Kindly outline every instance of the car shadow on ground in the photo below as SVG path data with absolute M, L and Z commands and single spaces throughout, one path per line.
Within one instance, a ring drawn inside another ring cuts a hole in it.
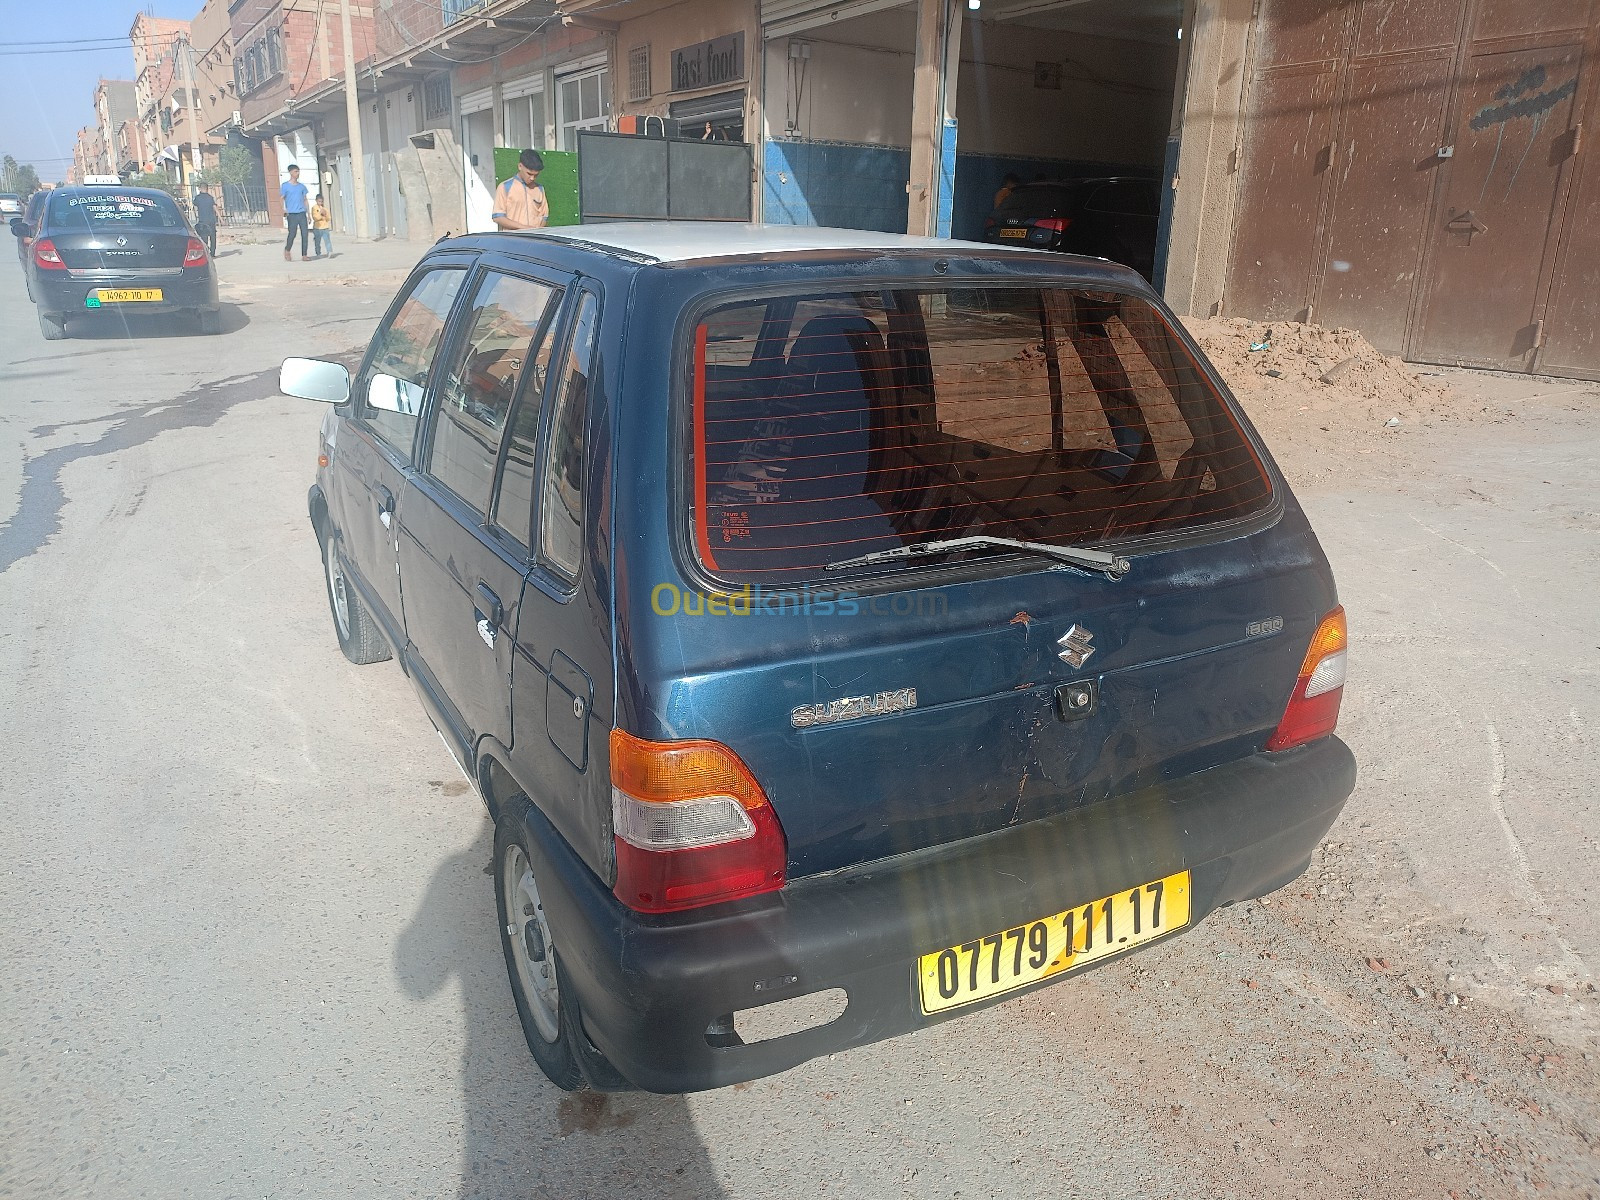
M 472 844 L 440 863 L 420 905 L 395 946 L 395 968 L 406 995 L 423 1001 L 448 986 L 459 986 L 464 1008 L 464 1048 L 459 1080 L 462 1091 L 463 1134 L 460 1197 L 538 1196 L 569 1197 L 714 1199 L 725 1194 L 697 1132 L 686 1098 L 642 1093 L 565 1093 L 546 1081 L 526 1047 L 506 976 L 491 876 L 492 831 L 487 822 Z
M 206 336 L 199 332 L 197 320 L 191 313 L 154 314 L 102 313 L 91 316 L 76 316 L 67 318 L 67 334 L 70 339 L 86 341 L 142 340 Z M 220 307 L 222 318 L 221 335 L 236 333 L 251 324 L 251 319 L 239 304 L 223 303 Z

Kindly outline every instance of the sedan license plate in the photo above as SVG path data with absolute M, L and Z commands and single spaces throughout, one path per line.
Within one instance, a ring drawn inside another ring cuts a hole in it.
M 1026 238 L 1029 231 L 1024 227 L 1017 228 L 1004 228 L 999 231 L 999 236 L 1003 238 L 1014 238 L 1021 239 Z
M 106 289 L 102 288 L 90 293 L 86 298 L 86 307 L 98 307 L 103 304 L 147 302 L 161 302 L 164 298 L 163 288 L 122 289 Z
M 1183 872 L 955 947 L 921 956 L 916 966 L 922 1011 L 931 1014 L 989 998 L 1126 951 L 1187 925 L 1190 920 L 1190 872 Z

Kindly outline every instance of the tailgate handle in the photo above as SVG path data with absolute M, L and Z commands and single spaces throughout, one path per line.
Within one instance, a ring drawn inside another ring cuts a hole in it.
M 1054 691 L 1054 704 L 1059 719 L 1065 722 L 1076 722 L 1087 718 L 1097 713 L 1099 697 L 1097 680 L 1087 679 L 1057 685 Z

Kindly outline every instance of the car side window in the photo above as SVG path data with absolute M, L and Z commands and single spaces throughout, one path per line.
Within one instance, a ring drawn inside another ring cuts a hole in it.
M 585 435 L 598 306 L 594 293 L 583 293 L 564 360 L 560 365 L 555 398 L 552 406 L 540 508 L 540 546 L 543 557 L 563 575 L 576 579 L 581 561 Z
M 461 267 L 435 269 L 419 278 L 400 307 L 375 336 L 375 349 L 354 394 L 363 401 L 358 416 L 372 432 L 407 462 L 411 457 L 417 420 L 421 410 L 428 377 L 453 303 L 467 274 Z
M 545 283 L 492 271 L 480 280 L 464 322 L 464 333 L 443 374 L 434 416 L 427 471 L 481 516 L 488 514 L 499 448 L 515 396 L 524 380 L 535 395 L 541 391 L 549 350 L 541 358 L 537 344 L 549 315 L 554 314 L 559 290 Z
M 534 358 L 535 372 L 517 399 L 492 522 L 526 550 L 533 546 L 531 534 L 535 477 L 537 472 L 538 438 L 549 365 L 557 331 L 556 321 L 551 320 L 547 325 Z

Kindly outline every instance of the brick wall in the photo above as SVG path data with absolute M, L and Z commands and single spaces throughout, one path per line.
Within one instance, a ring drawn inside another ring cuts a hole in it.
M 279 33 L 282 62 L 280 74 L 239 99 L 239 105 L 246 128 L 272 114 L 298 95 L 314 90 L 332 78 L 342 78 L 344 48 L 337 8 L 330 3 L 323 6 L 323 25 L 327 41 L 329 74 L 323 74 L 315 5 L 305 8 L 291 0 L 247 0 L 234 15 L 232 26 L 235 58 L 246 53 L 273 28 Z M 351 19 L 353 56 L 358 63 L 370 57 L 376 48 L 371 13 L 352 5 Z
M 427 40 L 441 32 L 445 26 L 441 0 L 393 0 L 390 4 L 377 10 L 375 17 L 375 34 L 377 53 L 380 60 L 402 52 Z
M 457 95 L 489 85 L 496 80 L 511 80 L 525 74 L 528 69 L 555 64 L 603 52 L 608 48 L 605 34 L 590 30 L 553 25 L 549 31 L 501 53 L 492 60 L 458 67 L 453 74 L 453 86 Z M 509 41 L 521 35 L 508 35 Z

